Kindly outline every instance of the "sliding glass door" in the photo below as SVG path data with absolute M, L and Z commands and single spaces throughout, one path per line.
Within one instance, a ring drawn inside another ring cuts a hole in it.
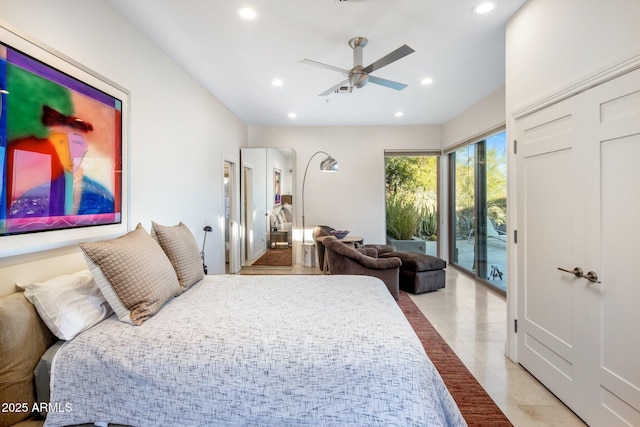
M 454 217 L 451 224 L 455 224 L 455 237 L 452 242 L 453 254 L 451 258 L 454 263 L 470 271 L 475 271 L 475 246 L 472 240 L 472 234 L 475 228 L 475 147 L 470 145 L 450 154 L 450 160 L 452 164 L 452 181 L 454 209 L 453 208 Z
M 451 193 L 451 259 L 453 264 L 475 275 L 501 291 L 506 292 L 507 287 L 506 274 L 506 255 L 507 251 L 506 232 L 506 133 L 503 131 L 459 149 L 449 154 Z

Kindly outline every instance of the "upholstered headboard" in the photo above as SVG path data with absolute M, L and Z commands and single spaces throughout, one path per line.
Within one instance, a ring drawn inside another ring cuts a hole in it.
M 8 411 L 0 411 L 0 426 L 6 426 L 18 423 L 30 418 L 32 408 L 36 398 L 33 372 L 41 357 L 50 346 L 55 342 L 56 338 L 43 323 L 33 305 L 19 292 L 0 298 L 0 402 L 24 404 L 28 404 L 28 410 Z

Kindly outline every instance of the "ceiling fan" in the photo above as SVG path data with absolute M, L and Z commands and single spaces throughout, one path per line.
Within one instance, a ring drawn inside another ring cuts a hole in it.
M 353 50 L 353 58 L 354 66 L 349 70 L 322 63 L 305 58 L 299 62 L 340 72 L 348 78 L 325 91 L 318 96 L 326 96 L 332 93 L 351 93 L 354 87 L 361 88 L 369 82 L 397 90 L 403 90 L 408 85 L 370 75 L 373 72 L 402 58 L 414 52 L 415 50 L 405 44 L 367 66 L 363 68 L 362 61 L 362 49 L 366 46 L 368 42 L 367 38 L 361 37 L 354 37 L 347 42 Z

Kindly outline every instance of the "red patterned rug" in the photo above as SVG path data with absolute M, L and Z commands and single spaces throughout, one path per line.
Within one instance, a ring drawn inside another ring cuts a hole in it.
M 251 265 L 258 266 L 292 266 L 292 250 L 291 246 L 286 248 L 277 248 L 273 249 L 269 248 L 266 253 Z
M 426 352 L 439 372 L 469 426 L 482 426 L 491 427 L 512 425 L 500 409 L 464 365 L 454 352 L 425 317 L 406 292 L 401 292 L 398 303 L 420 340 Z

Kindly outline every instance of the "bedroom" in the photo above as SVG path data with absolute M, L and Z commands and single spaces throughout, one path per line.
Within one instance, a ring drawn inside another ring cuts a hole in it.
M 506 90 L 500 89 L 469 111 L 441 126 L 313 129 L 298 128 L 274 129 L 248 127 L 200 86 L 105 3 L 76 1 L 64 2 L 65 8 L 47 1 L 2 1 L 0 19 L 63 52 L 88 67 L 108 76 L 132 92 L 132 104 L 131 147 L 131 223 L 155 221 L 167 224 L 183 221 L 194 230 L 200 230 L 203 224 L 217 224 L 222 212 L 222 191 L 223 159 L 238 160 L 239 147 L 263 146 L 277 140 L 304 138 L 312 142 L 295 147 L 302 160 L 319 146 L 315 137 L 324 134 L 333 140 L 336 136 L 358 148 L 363 138 L 370 142 L 378 138 L 380 146 L 391 138 L 404 148 L 423 147 L 426 139 L 446 146 L 453 145 L 505 121 L 505 111 L 511 111 L 544 94 L 569 84 L 622 58 L 629 58 L 638 52 L 638 45 L 627 41 L 638 40 L 637 31 L 627 18 L 638 13 L 602 13 L 595 2 L 570 2 L 560 13 L 554 14 L 552 2 L 532 1 L 527 16 L 533 19 L 540 14 L 552 15 L 546 19 L 551 39 L 542 38 L 526 59 L 513 50 L 508 62 Z M 14 280 L 39 280 L 84 268 L 84 260 L 76 249 L 61 249 L 4 259 L 0 263 L 0 290 L 11 292 Z M 383 206 L 378 197 L 366 198 L 365 206 L 348 203 L 349 193 L 345 191 L 341 197 L 342 207 L 335 219 L 336 224 L 357 224 L 362 210 L 379 213 L 361 234 L 371 241 L 383 240 Z M 224 252 L 213 232 L 207 242 L 207 263 L 212 274 L 224 272 Z M 358 160 L 357 148 L 345 152 L 337 143 L 321 146 L 344 162 Z M 551 48 L 556 44 L 562 47 L 580 45 L 581 37 L 589 47 L 574 57 L 557 54 Z M 178 150 L 157 150 L 158 141 L 166 141 L 168 136 L 181 139 Z M 362 181 L 356 181 L 364 194 L 379 195 L 382 189 Z M 621 2 L 618 10 L 637 10 L 636 1 Z M 165 174 L 165 170 L 174 170 L 176 164 L 189 165 L 183 173 Z M 56 23 L 68 20 L 69 13 L 76 17 L 72 26 L 59 27 Z M 572 20 L 568 16 L 571 9 L 580 9 L 582 20 Z M 553 73 L 535 64 L 556 63 Z M 345 167 L 342 177 L 358 179 L 356 170 L 349 173 Z M 172 82 L 170 93 L 158 92 L 165 82 Z M 564 32 L 565 19 L 572 21 L 574 32 Z M 168 95 L 174 96 L 172 109 L 167 108 L 165 101 Z M 605 43 L 597 43 L 594 39 L 604 34 Z M 363 162 L 374 168 L 378 159 Z M 499 102 L 506 94 L 506 107 Z M 601 18 L 606 26 L 596 25 Z

